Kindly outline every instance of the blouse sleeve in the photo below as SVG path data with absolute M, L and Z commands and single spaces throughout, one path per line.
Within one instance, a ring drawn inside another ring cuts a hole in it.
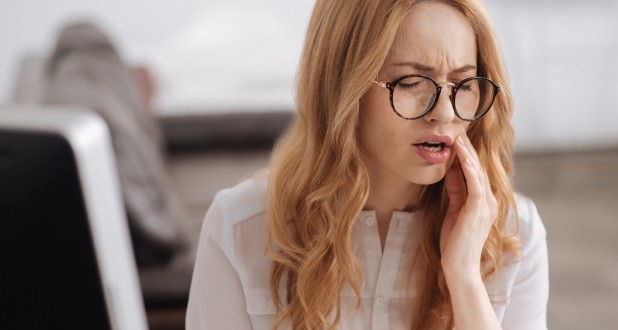
M 520 204 L 519 213 L 520 238 L 522 245 L 522 262 L 515 279 L 510 297 L 510 302 L 505 312 L 502 325 L 504 330 L 542 330 L 547 329 L 547 323 L 546 316 L 549 291 L 548 268 L 548 260 L 546 236 L 546 232 L 535 205 L 532 201 L 526 199 Z
M 225 225 L 225 213 L 220 205 L 221 201 L 216 197 L 206 215 L 202 227 L 190 291 L 186 317 L 186 330 L 209 329 L 234 329 L 243 330 L 252 328 L 249 317 L 246 311 L 246 304 L 242 286 L 239 276 L 229 256 L 233 256 L 232 227 Z

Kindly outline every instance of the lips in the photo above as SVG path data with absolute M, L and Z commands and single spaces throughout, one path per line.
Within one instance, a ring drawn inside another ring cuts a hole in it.
M 427 142 L 419 144 L 415 145 L 417 146 L 431 152 L 437 152 L 441 150 L 445 147 L 443 143 L 431 142 Z
M 450 136 L 446 135 L 429 135 L 420 138 L 414 142 L 412 143 L 415 145 L 430 144 L 437 145 L 435 144 L 440 144 L 444 146 L 450 147 L 452 144 L 453 139 Z
M 430 136 L 425 136 L 415 141 L 412 145 L 418 154 L 428 163 L 435 164 L 446 162 L 450 157 L 452 143 L 453 139 L 446 135 L 428 135 Z

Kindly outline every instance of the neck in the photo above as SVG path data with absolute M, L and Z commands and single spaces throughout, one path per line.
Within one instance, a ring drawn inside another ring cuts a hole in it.
M 379 220 L 384 218 L 389 219 L 394 211 L 406 211 L 410 212 L 418 209 L 418 201 L 422 186 L 406 181 L 402 181 L 399 177 L 395 180 L 389 180 L 383 177 L 370 176 L 370 189 L 368 198 L 365 207 L 366 210 L 374 210 Z
M 403 180 L 399 177 L 395 178 L 387 176 L 382 176 L 370 175 L 370 187 L 369 194 L 365 208 L 367 210 L 374 210 L 376 214 L 381 247 L 383 252 L 385 246 L 386 238 L 390 224 L 390 220 L 394 211 L 414 211 L 418 206 L 418 200 L 420 192 L 422 186 Z

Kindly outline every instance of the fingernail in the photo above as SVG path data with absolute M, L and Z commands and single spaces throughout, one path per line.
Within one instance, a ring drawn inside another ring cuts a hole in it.
M 463 146 L 464 142 L 462 137 L 460 136 L 458 136 L 457 139 L 458 143 Z
M 466 158 L 466 161 L 465 161 L 468 166 L 472 168 L 472 164 L 471 163 L 470 158 Z

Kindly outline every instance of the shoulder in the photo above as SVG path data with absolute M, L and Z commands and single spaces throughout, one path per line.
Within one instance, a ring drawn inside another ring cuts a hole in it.
M 534 202 L 525 196 L 515 194 L 515 208 L 511 210 L 505 229 L 506 234 L 515 236 L 519 240 L 520 249 L 516 252 L 506 252 L 500 266 L 494 274 L 485 280 L 485 285 L 497 316 L 507 324 L 513 324 L 514 320 L 519 324 L 527 322 L 528 318 L 533 318 L 541 315 L 539 311 L 546 302 L 548 293 L 548 270 L 546 236 L 546 232 Z M 528 310 L 532 311 L 525 315 Z
M 222 190 L 216 194 L 211 207 L 219 207 L 227 226 L 236 226 L 257 215 L 264 213 L 266 200 L 267 182 L 267 178 L 253 178 L 242 182 L 233 187 Z
M 515 208 L 510 210 L 504 230 L 504 234 L 516 238 L 519 244 L 519 250 L 506 252 L 505 253 L 497 272 L 490 282 L 494 284 L 500 282 L 505 285 L 512 285 L 515 277 L 521 269 L 522 264 L 533 262 L 537 258 L 544 248 L 546 244 L 546 231 L 538 212 L 535 203 L 529 198 L 519 194 L 515 194 Z
M 516 232 L 516 235 L 520 242 L 523 256 L 540 241 L 544 241 L 546 237 L 546 231 L 536 206 L 534 202 L 529 198 L 519 194 L 515 194 L 516 210 L 516 216 L 512 213 L 506 228 L 511 232 Z
M 268 290 L 268 277 L 270 266 L 270 260 L 266 255 L 266 223 L 265 208 L 267 188 L 267 178 L 260 178 L 247 180 L 231 188 L 225 189 L 217 193 L 210 208 L 205 217 L 200 241 L 211 240 L 216 243 L 239 276 L 246 294 L 254 292 L 259 288 L 260 292 Z
M 242 182 L 233 187 L 222 190 L 217 193 L 204 219 L 202 226 L 202 237 L 206 236 L 217 242 L 225 253 L 231 258 L 237 255 L 238 241 L 242 242 L 246 240 L 257 243 L 258 237 L 251 233 L 257 231 L 264 232 L 265 222 L 265 209 L 267 185 L 267 178 L 256 179 L 252 178 Z
M 549 293 L 548 270 L 548 262 L 546 232 L 534 202 L 530 198 L 515 194 L 515 207 L 511 212 L 506 226 L 507 234 L 515 235 L 519 242 L 520 248 L 517 253 L 509 252 L 504 256 L 503 262 L 495 274 L 486 280 L 485 284 L 496 314 L 501 321 L 504 328 L 515 329 L 546 329 L 546 307 Z
M 187 310 L 187 328 L 207 327 L 213 324 L 227 324 L 222 328 L 248 329 L 255 320 L 251 314 L 266 311 L 274 311 L 274 307 L 266 304 L 270 296 L 269 280 L 270 260 L 266 257 L 265 244 L 265 205 L 267 186 L 267 179 L 249 179 L 231 188 L 220 191 L 215 197 L 204 219 L 198 246 Z

